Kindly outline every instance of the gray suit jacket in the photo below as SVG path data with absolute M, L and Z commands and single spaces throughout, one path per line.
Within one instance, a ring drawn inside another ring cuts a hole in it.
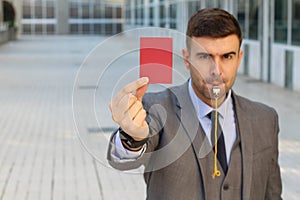
M 145 169 L 144 178 L 147 185 L 147 199 L 152 200 L 188 200 L 205 199 L 204 187 L 211 187 L 208 185 L 204 185 L 206 178 L 212 178 L 203 175 L 202 170 L 206 164 L 202 158 L 208 154 L 206 146 L 208 144 L 206 138 L 200 125 L 188 92 L 188 84 L 186 83 L 180 86 L 174 87 L 158 93 L 151 93 L 144 95 L 143 102 L 144 107 L 147 111 L 147 120 L 149 127 L 151 137 L 147 143 L 147 149 L 141 158 L 133 161 L 125 162 L 118 162 L 113 157 L 113 143 L 109 144 L 108 155 L 109 163 L 115 168 L 122 170 L 126 170 L 135 168 L 141 165 L 145 165 Z M 248 200 L 274 200 L 281 199 L 281 184 L 280 169 L 278 163 L 278 117 L 275 110 L 265 105 L 248 100 L 233 93 L 233 100 L 235 111 L 236 121 L 241 140 L 242 166 L 242 190 L 241 199 Z

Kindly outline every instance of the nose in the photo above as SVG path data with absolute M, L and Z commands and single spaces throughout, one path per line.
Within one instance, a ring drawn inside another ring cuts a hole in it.
M 213 58 L 211 70 L 211 75 L 215 76 L 219 76 L 222 75 L 221 64 L 221 60 L 219 58 L 215 58 L 214 60 Z

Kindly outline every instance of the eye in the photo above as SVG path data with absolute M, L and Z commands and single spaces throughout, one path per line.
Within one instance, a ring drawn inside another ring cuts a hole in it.
M 223 55 L 224 59 L 231 60 L 229 59 L 233 59 L 233 55 L 231 54 L 227 54 Z
M 208 54 L 200 54 L 199 57 L 199 59 L 206 60 L 204 59 L 209 59 L 212 57 Z

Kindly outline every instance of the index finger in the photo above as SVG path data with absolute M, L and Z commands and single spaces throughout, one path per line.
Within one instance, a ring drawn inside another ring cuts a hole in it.
M 147 77 L 144 77 L 140 78 L 135 81 L 130 83 L 123 88 L 115 97 L 113 101 L 115 103 L 119 102 L 124 96 L 137 90 L 141 87 L 148 83 L 149 82 L 149 78 Z

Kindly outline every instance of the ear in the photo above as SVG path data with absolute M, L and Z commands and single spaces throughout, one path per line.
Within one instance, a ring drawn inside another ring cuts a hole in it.
M 238 66 L 239 68 L 243 55 L 243 51 L 240 49 L 238 57 Z
M 189 57 L 190 56 L 188 51 L 186 49 L 182 49 L 182 54 L 184 61 L 184 63 L 187 69 L 190 70 L 190 66 Z

